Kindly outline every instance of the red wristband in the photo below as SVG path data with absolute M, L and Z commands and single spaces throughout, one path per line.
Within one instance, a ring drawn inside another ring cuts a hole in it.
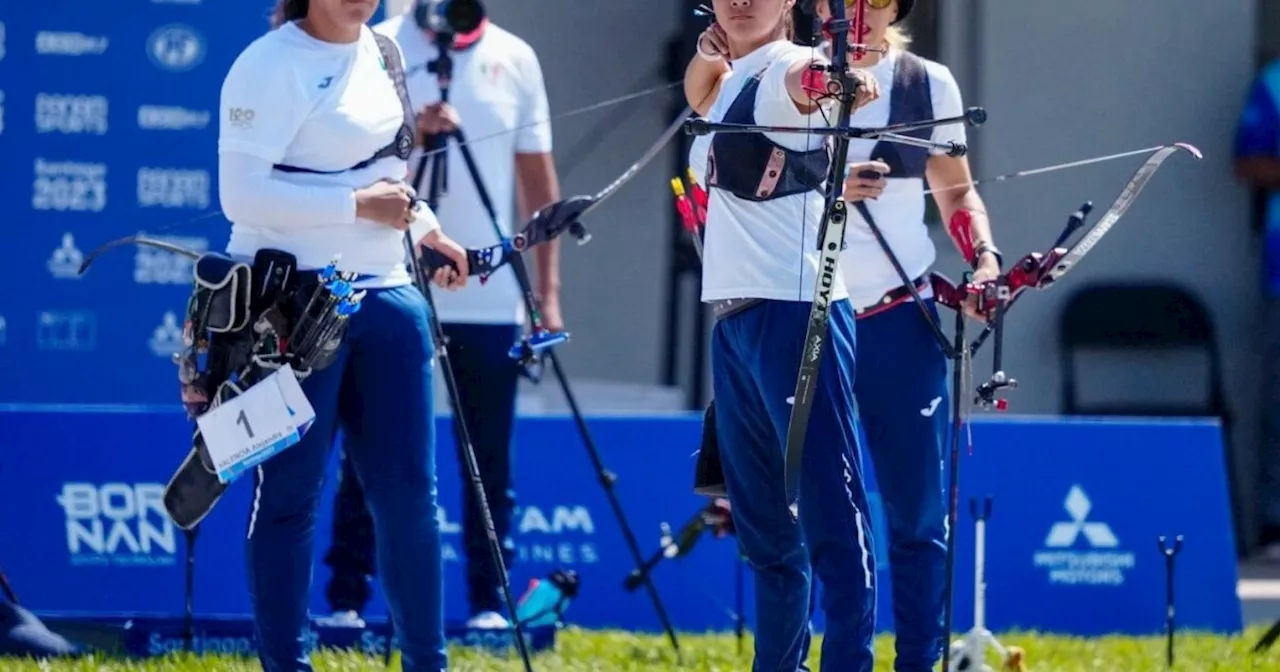
M 806 69 L 801 78 L 801 85 L 803 89 L 811 94 L 817 94 L 824 96 L 829 94 L 828 87 L 828 79 L 825 71 L 817 69 Z

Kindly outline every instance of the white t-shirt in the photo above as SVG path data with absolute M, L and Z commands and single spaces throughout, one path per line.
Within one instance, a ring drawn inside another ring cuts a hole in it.
M 914 279 L 925 273 L 936 259 L 936 250 L 925 224 L 925 179 L 895 179 L 890 172 L 885 189 L 879 199 L 865 201 L 867 208 L 906 272 Z M 845 233 L 846 245 L 840 266 L 854 308 L 867 307 L 903 283 L 857 209 L 851 205 L 849 223 Z M 892 48 L 870 71 L 878 81 L 881 93 L 879 99 L 853 112 L 850 124 L 856 127 L 880 127 L 888 124 L 893 86 L 893 72 L 901 52 Z M 945 65 L 925 60 L 935 119 L 963 115 L 961 92 L 950 70 Z M 938 142 L 966 142 L 965 124 L 953 124 L 933 128 L 932 139 Z M 849 143 L 848 162 L 867 162 L 877 141 L 853 138 Z
M 372 32 L 366 27 L 357 42 L 339 45 L 314 39 L 291 22 L 258 38 L 238 56 L 223 82 L 220 107 L 219 166 L 220 197 L 225 215 L 233 222 L 227 253 L 238 256 L 251 256 L 260 248 L 276 248 L 295 255 L 300 269 L 321 268 L 341 253 L 340 269 L 378 277 L 361 286 L 396 286 L 411 282 L 405 267 L 404 233 L 391 227 L 355 217 L 354 191 L 384 178 L 404 180 L 407 162 L 391 155 L 357 171 L 343 170 L 368 159 L 393 140 L 404 119 L 403 109 Z M 270 169 L 272 163 L 340 173 L 333 174 L 289 173 Z M 416 241 L 427 233 L 421 225 L 412 230 Z
M 813 301 L 819 260 L 817 235 L 824 209 L 824 194 L 817 190 L 761 202 L 742 200 L 721 189 L 708 189 L 709 199 L 704 247 L 702 298 L 704 302 L 733 298 L 757 298 L 793 301 Z M 785 75 L 792 63 L 813 59 L 815 51 L 786 41 L 771 42 L 731 63 L 732 74 L 721 83 L 721 89 L 706 118 L 719 122 L 749 79 L 763 69 L 754 112 L 757 124 L 804 128 L 830 125 L 831 111 L 819 109 L 808 115 L 799 112 L 786 89 Z M 766 133 L 767 138 L 790 150 L 807 151 L 823 147 L 824 136 L 799 133 Z M 691 148 L 690 164 L 699 183 L 705 184 L 707 153 L 713 133 L 698 139 Z M 837 278 L 830 300 L 847 298 L 843 281 Z
M 504 237 L 512 235 L 516 195 L 515 154 L 551 152 L 552 146 L 549 107 L 540 65 L 534 50 L 524 41 L 490 22 L 479 40 L 468 49 L 451 52 L 453 69 L 448 101 L 457 111 L 468 146 L 497 213 Z M 455 292 L 436 292 L 433 297 L 441 322 L 520 324 L 526 319 L 519 286 L 511 270 L 502 269 L 482 284 L 474 280 Z M 501 242 L 482 204 L 457 143 L 450 140 L 448 152 L 448 192 L 440 198 L 437 215 L 446 234 L 466 248 L 482 248 Z M 395 38 L 404 53 L 410 99 L 416 111 L 441 99 L 437 76 L 425 67 L 439 55 L 435 45 L 410 16 L 400 15 L 376 25 L 373 30 Z M 418 195 L 426 199 L 430 187 L 430 159 Z M 411 181 L 420 161 L 420 148 L 408 160 Z M 527 259 L 532 273 L 533 258 Z

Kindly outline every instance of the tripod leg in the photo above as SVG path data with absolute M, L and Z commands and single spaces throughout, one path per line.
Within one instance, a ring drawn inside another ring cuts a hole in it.
M 629 524 L 612 488 L 615 477 L 604 468 L 592 437 L 570 388 L 567 378 L 553 349 L 547 349 L 545 353 L 546 358 L 552 363 L 561 388 L 573 414 L 578 430 L 603 486 L 627 543 L 637 570 L 644 568 L 644 558 Z M 494 204 L 485 185 L 462 129 L 458 128 L 452 134 L 482 205 L 486 211 L 499 238 L 505 235 L 500 227 Z M 535 330 L 542 329 L 538 300 L 533 291 L 527 268 L 521 255 L 515 255 L 510 264 L 522 292 L 525 305 Z M 679 658 L 680 654 L 677 636 L 654 585 L 647 573 L 643 573 L 644 585 L 653 602 L 660 620 Z M 437 156 L 439 160 L 443 157 L 442 153 Z
M 554 350 L 548 350 L 547 355 L 553 367 L 586 449 L 620 527 L 636 567 L 643 567 L 644 559 L 633 532 L 613 488 L 616 477 L 604 467 L 599 453 L 570 387 L 566 376 Z M 644 583 L 660 621 L 677 655 L 681 660 L 678 638 L 651 577 L 645 574 Z
M 527 672 L 533 671 L 523 627 L 516 617 L 516 602 L 511 591 L 509 577 L 502 554 L 502 550 L 480 476 L 478 464 L 466 425 L 461 419 L 460 407 L 457 384 L 448 355 L 447 340 L 439 321 L 428 283 L 418 262 L 418 252 L 409 232 L 405 231 L 405 239 L 415 283 L 429 305 L 429 323 L 436 346 L 440 369 L 445 381 L 448 395 L 454 409 L 455 426 L 464 462 L 489 544 L 490 555 L 497 573 L 508 612 L 512 617 L 515 643 Z M 435 193 L 430 201 L 435 202 Z
M 185 647 L 188 652 L 194 654 L 194 617 L 193 604 L 195 561 L 194 553 L 196 537 L 199 529 L 199 524 L 183 532 L 185 541 L 185 597 L 184 620 L 184 637 Z
M 1254 653 L 1261 653 L 1269 650 L 1280 637 L 1280 620 L 1277 620 L 1258 641 L 1251 651 Z
M 942 670 L 949 670 L 951 650 L 950 642 L 952 637 L 954 598 L 955 539 L 958 521 L 959 477 L 959 459 L 963 427 L 962 408 L 964 393 L 964 370 L 967 365 L 967 353 L 965 337 L 965 314 L 961 311 L 956 311 L 955 335 L 952 380 L 950 455 L 950 467 L 948 497 L 946 564 L 946 575 L 944 587 L 944 638 Z

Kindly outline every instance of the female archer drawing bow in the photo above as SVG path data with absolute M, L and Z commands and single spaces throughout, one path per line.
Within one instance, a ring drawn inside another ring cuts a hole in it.
M 845 69 L 846 58 L 839 57 L 828 72 L 826 57 L 790 41 L 793 0 L 714 1 L 715 22 L 699 40 L 699 51 L 686 70 L 685 97 L 713 134 L 695 144 L 691 162 L 709 192 L 703 248 L 703 301 L 712 304 L 717 318 L 712 340 L 715 431 L 742 549 L 757 569 L 757 626 L 754 669 L 796 669 L 807 656 L 811 575 L 822 580 L 827 627 L 821 670 L 868 672 L 873 668 L 873 559 L 864 514 L 867 509 L 856 444 L 857 422 L 849 374 L 853 369 L 853 315 L 840 277 L 824 272 L 815 242 L 820 239 L 829 151 L 824 134 L 773 133 L 754 129 L 720 134 L 714 128 L 764 126 L 789 128 L 845 126 L 851 109 L 872 102 L 879 93 L 874 78 Z M 812 400 L 812 447 L 802 475 L 806 500 L 798 508 L 798 526 L 785 497 L 782 456 L 796 380 L 817 283 L 825 275 L 829 281 L 829 347 Z M 831 86 L 848 94 L 837 99 L 826 94 Z M 842 27 L 836 38 L 846 45 L 848 30 Z M 811 565 L 810 549 L 823 549 Z

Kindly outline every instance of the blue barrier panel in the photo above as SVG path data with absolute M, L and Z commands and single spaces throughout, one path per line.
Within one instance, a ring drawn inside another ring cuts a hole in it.
M 1187 537 L 1177 568 L 1179 626 L 1235 633 L 1242 627 L 1220 431 L 1216 423 L 1188 421 L 1027 419 L 975 422 L 973 456 L 962 456 L 962 510 L 957 536 L 956 629 L 972 625 L 973 531 L 967 499 L 991 494 L 995 504 L 987 535 L 988 626 L 998 629 L 1015 627 L 1078 634 L 1159 632 L 1164 622 L 1164 567 L 1155 542 L 1159 535 Z M 185 451 L 190 427 L 179 412 L 51 412 L 0 406 L 0 526 L 5 538 L 0 561 L 26 603 L 37 612 L 182 613 L 182 536 L 163 515 L 158 493 Z M 622 583 L 634 564 L 571 420 L 559 417 L 520 418 L 516 432 L 517 552 L 512 589 L 520 595 L 529 580 L 561 567 L 576 570 L 584 593 L 569 610 L 570 621 L 584 626 L 656 631 L 659 623 L 643 590 L 627 593 Z M 621 476 L 615 489 L 647 555 L 657 549 L 660 522 L 679 527 L 707 502 L 691 493 L 692 452 L 700 433 L 697 415 L 659 417 L 591 417 L 589 421 L 607 467 Z M 733 625 L 735 546 L 707 538 L 687 557 L 663 562 L 653 575 L 676 626 L 683 630 L 731 629 Z M 204 615 L 248 613 L 242 546 L 251 483 L 239 480 L 203 525 L 197 543 L 196 610 Z M 461 486 L 448 418 L 439 418 L 440 483 L 446 544 L 447 616 L 454 620 L 466 616 L 459 515 Z M 319 560 L 329 543 L 333 478 L 317 519 L 314 612 L 327 612 L 322 587 L 330 572 Z M 878 622 L 882 630 L 893 627 L 883 517 L 873 511 L 880 592 Z M 374 619 L 386 613 L 378 594 L 368 612 Z M 753 621 L 751 582 L 747 580 L 746 615 Z

